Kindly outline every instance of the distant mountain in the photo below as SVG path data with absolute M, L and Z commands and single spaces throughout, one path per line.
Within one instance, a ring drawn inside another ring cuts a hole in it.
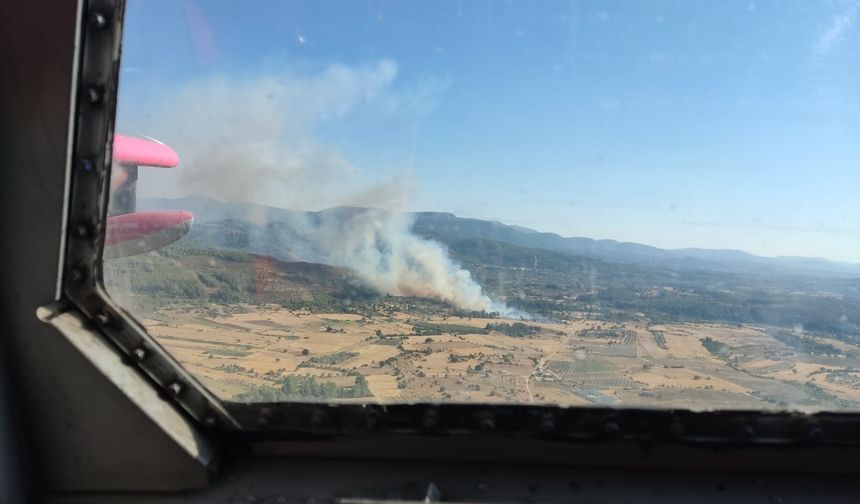
M 769 258 L 757 256 L 738 250 L 720 250 L 695 248 L 668 250 L 642 244 L 576 237 L 563 237 L 559 235 L 493 221 L 458 217 L 452 213 L 432 212 L 414 213 L 413 233 L 437 241 L 449 246 L 467 240 L 483 239 L 521 247 L 540 249 L 613 262 L 682 270 L 724 271 L 745 274 L 815 275 L 860 276 L 860 264 L 841 263 L 818 258 L 786 257 Z M 193 212 L 195 217 L 194 239 L 210 244 L 213 240 L 223 244 L 231 239 L 239 240 L 229 247 L 268 255 L 284 260 L 293 260 L 289 253 L 289 243 L 302 239 L 289 224 L 300 219 L 312 222 L 324 218 L 346 220 L 369 209 L 353 207 L 338 207 L 316 212 L 303 212 L 249 203 L 223 203 L 205 196 L 179 199 L 142 198 L 137 202 L 140 210 L 184 209 Z M 207 226 L 217 222 L 222 223 L 217 226 Z
M 483 238 L 514 245 L 562 252 L 609 261 L 683 269 L 690 268 L 738 272 L 761 273 L 763 268 L 771 273 L 805 273 L 849 275 L 860 275 L 860 265 L 836 262 L 818 258 L 785 257 L 769 258 L 757 256 L 738 250 L 720 250 L 693 248 L 668 250 L 642 244 L 576 237 L 563 237 L 554 233 L 541 232 L 518 226 L 511 226 L 497 222 L 458 217 L 447 213 L 417 213 L 413 227 L 414 233 L 446 243 L 475 238 Z

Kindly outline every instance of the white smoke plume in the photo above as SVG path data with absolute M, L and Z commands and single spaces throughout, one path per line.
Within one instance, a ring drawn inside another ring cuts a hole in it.
M 208 196 L 228 202 L 259 202 L 296 210 L 316 210 L 343 205 L 374 208 L 368 211 L 343 208 L 297 216 L 290 224 L 298 236 L 290 246 L 290 254 L 302 260 L 345 266 L 382 293 L 428 297 L 449 302 L 465 309 L 491 311 L 497 308 L 467 271 L 453 262 L 442 245 L 413 235 L 406 205 L 413 195 L 408 179 L 372 180 L 340 154 L 337 149 L 318 140 L 318 129 L 331 122 L 359 113 L 420 115 L 426 112 L 434 94 L 434 82 L 398 95 L 391 86 L 397 75 L 397 64 L 386 59 L 360 68 L 334 64 L 311 74 L 291 72 L 241 81 L 224 77 L 212 77 L 186 85 L 138 118 L 132 109 L 125 115 L 124 103 L 120 103 L 120 132 L 153 135 L 175 148 L 182 159 L 179 170 L 141 170 L 138 195 L 159 197 Z
M 287 207 L 319 209 L 344 203 L 351 194 L 366 191 L 368 183 L 359 171 L 334 148 L 317 140 L 319 127 L 350 114 L 397 107 L 396 98 L 389 92 L 398 67 L 391 61 L 383 60 L 373 65 L 355 68 L 334 64 L 311 75 L 287 72 L 244 80 L 222 76 L 213 76 L 188 83 L 153 106 L 130 105 L 144 110 L 133 110 L 136 120 L 130 120 L 128 126 L 120 122 L 120 129 L 127 133 L 146 131 L 172 146 L 181 156 L 180 170 L 148 171 L 141 173 L 139 190 L 142 195 L 166 197 L 192 195 L 207 195 L 223 201 L 252 201 Z M 120 113 L 123 120 L 123 103 L 119 103 Z M 382 201 L 383 206 L 397 202 Z M 395 192 L 388 197 L 401 198 Z
M 421 238 L 411 232 L 411 218 L 408 214 L 388 212 L 376 209 L 359 209 L 351 207 L 341 207 L 317 214 L 303 214 L 295 217 L 295 221 L 290 223 L 305 239 L 304 243 L 295 245 L 290 251 L 305 259 L 312 258 L 330 264 L 348 267 L 358 276 L 381 292 L 392 294 L 432 298 L 449 302 L 465 309 L 491 311 L 494 306 L 468 272 L 451 261 L 445 249 L 438 243 Z

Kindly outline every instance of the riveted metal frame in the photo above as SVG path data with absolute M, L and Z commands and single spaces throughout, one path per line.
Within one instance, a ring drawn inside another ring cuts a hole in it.
M 104 243 L 112 153 L 113 130 L 115 114 L 124 7 L 124 0 L 90 0 L 84 2 L 80 30 L 80 54 L 76 101 L 74 144 L 69 179 L 68 216 L 65 241 L 66 245 L 62 284 L 65 296 L 94 321 L 107 337 L 183 410 L 207 428 L 236 428 L 236 423 L 217 398 L 201 385 L 126 312 L 112 300 L 104 288 L 101 256 Z
M 386 405 L 351 403 L 328 404 L 324 403 L 223 403 L 201 385 L 126 312 L 112 300 L 104 289 L 101 256 L 104 238 L 122 27 L 123 0 L 89 0 L 85 5 L 82 20 L 82 44 L 77 101 L 73 161 L 71 169 L 66 248 L 62 283 L 66 297 L 94 322 L 161 390 L 194 419 L 209 429 L 229 433 L 231 438 L 242 442 L 260 440 L 327 440 L 372 433 L 423 436 L 466 436 L 489 435 L 575 442 L 660 442 L 702 445 L 827 446 L 860 446 L 860 415 L 848 413 L 801 414 L 754 411 L 695 412 L 678 410 L 464 404 L 406 404 Z
M 380 405 L 289 403 L 246 404 L 228 403 L 231 412 L 247 430 L 243 437 L 248 440 L 271 439 L 298 440 L 331 439 L 349 435 L 394 434 L 429 436 L 459 436 L 478 435 L 587 443 L 633 442 L 642 443 L 677 443 L 691 445 L 716 446 L 720 445 L 781 447 L 790 446 L 860 446 L 860 416 L 852 413 L 828 413 L 806 414 L 785 412 L 739 411 L 692 412 L 687 410 L 499 405 L 459 404 L 408 404 Z

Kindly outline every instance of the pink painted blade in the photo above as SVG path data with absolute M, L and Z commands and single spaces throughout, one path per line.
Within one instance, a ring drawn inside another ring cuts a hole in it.
M 190 230 L 193 223 L 193 216 L 191 212 L 178 210 L 176 211 L 163 211 L 137 212 L 109 217 L 107 222 L 104 255 L 107 259 L 134 255 L 159 249 L 177 240 L 186 234 Z
M 121 164 L 158 167 L 174 167 L 179 163 L 179 158 L 176 152 L 168 146 L 155 140 L 127 136 L 119 134 L 114 135 L 113 155 L 115 160 Z

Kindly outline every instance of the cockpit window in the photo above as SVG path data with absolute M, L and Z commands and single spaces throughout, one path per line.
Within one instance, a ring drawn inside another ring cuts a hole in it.
M 860 3 L 852 1 L 598 1 L 318 1 L 127 1 L 103 270 L 106 289 L 165 348 L 219 398 L 235 402 L 480 403 L 751 410 L 860 410 Z

